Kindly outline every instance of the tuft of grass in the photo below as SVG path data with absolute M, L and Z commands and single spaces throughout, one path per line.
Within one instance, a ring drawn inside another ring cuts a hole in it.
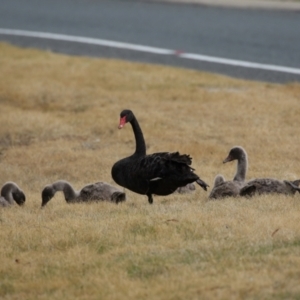
M 232 146 L 241 145 L 247 150 L 249 157 L 248 179 L 255 177 L 271 177 L 294 180 L 300 177 L 298 128 L 300 124 L 300 84 L 292 82 L 284 85 L 253 82 L 189 70 L 120 61 L 68 56 L 28 49 L 23 49 L 0 43 L 0 58 L 0 148 L 1 184 L 12 179 L 25 191 L 27 199 L 24 207 L 0 208 L 0 295 L 1 299 L 184 299 L 298 299 L 300 294 L 299 279 L 300 229 L 299 225 L 300 194 L 290 197 L 279 195 L 257 196 L 250 200 L 229 198 L 222 201 L 208 201 L 208 194 L 198 187 L 193 194 L 181 195 L 175 194 L 164 197 L 154 197 L 154 205 L 149 205 L 145 197 L 126 190 L 127 201 L 118 205 L 109 203 L 67 204 L 62 194 L 57 193 L 44 209 L 40 208 L 42 187 L 59 179 L 69 180 L 77 190 L 90 182 L 103 181 L 114 184 L 110 172 L 114 162 L 133 153 L 135 147 L 133 134 L 129 124 L 121 132 L 117 128 L 120 111 L 126 107 L 133 110 L 144 132 L 148 153 L 159 151 L 178 151 L 192 155 L 196 172 L 212 187 L 214 177 L 220 172 L 227 178 L 233 178 L 236 168 L 235 164 L 221 164 Z

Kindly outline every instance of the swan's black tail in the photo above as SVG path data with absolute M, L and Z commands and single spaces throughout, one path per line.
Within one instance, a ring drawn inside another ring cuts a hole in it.
M 207 187 L 209 187 L 209 185 L 204 182 L 204 181 L 199 178 L 199 179 L 196 180 L 196 183 L 200 185 L 205 191 L 207 191 Z

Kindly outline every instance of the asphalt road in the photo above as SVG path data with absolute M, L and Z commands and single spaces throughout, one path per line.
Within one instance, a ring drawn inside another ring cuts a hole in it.
M 253 9 L 220 8 L 197 5 L 126 0 L 1 0 L 0 5 L 0 28 L 18 29 L 94 38 L 175 50 L 212 57 L 231 59 L 237 61 L 246 61 L 261 64 L 289 67 L 300 70 L 300 11 L 273 11 Z M 214 72 L 242 78 L 274 82 L 300 81 L 300 73 L 282 72 L 236 66 L 228 64 L 189 59 L 174 55 L 164 55 L 119 48 L 59 40 L 0 34 L 0 40 L 23 46 L 41 48 L 63 53 L 126 59 L 130 60 L 163 64 Z

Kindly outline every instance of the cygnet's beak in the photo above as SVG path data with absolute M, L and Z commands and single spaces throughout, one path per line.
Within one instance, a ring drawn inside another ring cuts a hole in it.
M 233 160 L 231 156 L 229 155 L 228 157 L 224 159 L 223 163 L 225 163 L 229 162 Z

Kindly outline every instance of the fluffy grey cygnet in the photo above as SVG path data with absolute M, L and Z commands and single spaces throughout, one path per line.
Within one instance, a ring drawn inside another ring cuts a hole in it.
M 176 189 L 175 193 L 184 194 L 188 194 L 194 192 L 196 189 L 195 185 L 193 184 L 195 183 L 190 183 L 185 186 L 181 187 L 180 187 Z
M 25 203 L 26 199 L 24 192 L 23 192 L 15 182 L 6 182 L 2 187 L 1 189 L 0 206 L 4 207 L 13 205 L 16 203 L 21 206 L 22 205 Z
M 110 201 L 116 203 L 118 203 L 126 200 L 126 194 L 119 189 L 107 183 L 103 182 L 99 182 L 87 185 L 80 190 L 81 191 L 76 191 L 73 187 L 68 181 L 60 180 L 55 182 L 44 187 L 42 194 L 42 207 L 46 205 L 54 196 L 57 191 L 62 191 L 64 194 L 65 200 L 69 203 L 97 201 Z
M 249 181 L 245 185 L 240 191 L 240 195 L 250 197 L 255 195 L 256 194 L 260 195 L 261 194 L 271 194 L 273 193 L 289 195 L 293 195 L 298 191 L 300 194 L 300 187 L 299 189 L 300 180 L 291 181 L 274 179 L 272 178 L 258 178 Z
M 228 155 L 224 160 L 223 163 L 226 163 L 237 159 L 237 170 L 235 175 L 232 181 L 225 181 L 225 178 L 221 175 L 216 175 L 214 182 L 214 186 L 209 196 L 210 199 L 218 199 L 226 197 L 235 197 L 239 195 L 241 189 L 245 183 L 246 174 L 248 165 L 247 154 L 244 148 L 239 146 L 234 146 L 230 151 Z

